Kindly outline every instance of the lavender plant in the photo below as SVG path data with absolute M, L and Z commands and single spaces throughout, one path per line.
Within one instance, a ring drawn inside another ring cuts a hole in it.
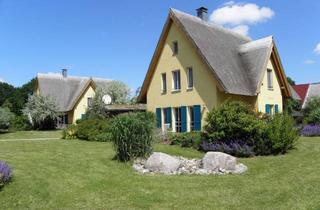
M 12 177 L 12 174 L 13 176 L 12 170 L 8 164 L 2 161 L 0 161 L 0 188 L 10 181 Z
M 210 151 L 223 152 L 234 156 L 241 157 L 247 157 L 254 156 L 254 152 L 252 147 L 241 141 L 235 140 L 231 140 L 233 141 L 223 142 L 211 142 L 203 141 L 200 146 L 203 151 Z
M 312 125 L 308 124 L 310 125 L 305 125 L 300 132 L 300 135 L 305 136 L 311 137 L 314 136 L 320 136 L 320 125 Z

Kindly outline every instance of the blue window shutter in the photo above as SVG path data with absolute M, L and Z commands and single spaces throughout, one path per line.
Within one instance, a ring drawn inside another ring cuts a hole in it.
M 182 106 L 181 108 L 180 106 L 181 112 L 181 132 L 187 132 L 187 108 L 186 106 Z
M 275 113 L 279 113 L 279 108 L 277 104 L 275 106 Z
M 195 105 L 194 107 L 193 105 L 194 125 L 194 130 L 196 131 L 200 131 L 201 129 L 201 106 L 199 105 Z
M 271 113 L 270 105 L 268 104 L 264 105 L 266 106 L 266 110 L 264 111 L 268 114 L 272 114 Z
M 161 128 L 162 123 L 161 120 L 161 108 L 156 108 L 156 112 L 157 124 L 157 128 Z
M 169 124 L 171 125 L 168 127 L 172 128 L 172 111 L 171 107 L 167 107 L 169 108 L 166 108 L 167 120 L 168 121 L 164 123 Z
M 86 114 L 81 114 L 81 119 L 83 120 L 87 119 L 87 118 Z

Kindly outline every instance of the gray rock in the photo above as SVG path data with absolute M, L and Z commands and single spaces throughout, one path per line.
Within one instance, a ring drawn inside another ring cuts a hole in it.
M 236 158 L 230 155 L 220 152 L 207 152 L 203 158 L 202 160 L 203 168 L 210 171 L 222 172 L 229 171 L 234 171 L 236 168 Z
M 155 152 L 148 158 L 145 164 L 145 168 L 152 172 L 158 172 L 168 174 L 176 172 L 180 166 L 180 162 L 179 159 L 176 158 L 164 153 L 159 152 Z
M 248 170 L 247 166 L 243 165 L 245 164 L 239 163 L 241 164 L 237 164 L 234 171 L 231 173 L 237 174 L 241 174 L 247 171 Z

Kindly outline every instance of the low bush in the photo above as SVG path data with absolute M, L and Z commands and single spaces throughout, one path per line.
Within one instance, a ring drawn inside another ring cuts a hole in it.
M 211 151 L 222 152 L 238 157 L 250 157 L 255 155 L 255 154 L 252 147 L 241 141 L 229 141 L 228 143 L 218 142 L 209 142 L 203 141 L 200 146 L 202 150 L 206 152 Z
M 147 157 L 152 152 L 153 130 L 155 126 L 155 118 L 153 114 L 149 113 L 129 113 L 120 115 L 114 118 L 111 129 L 112 137 L 116 154 L 115 158 L 121 161 L 128 161 L 138 157 Z
M 111 139 L 110 129 L 111 127 L 111 120 L 107 119 L 86 119 L 88 120 L 83 120 L 78 123 L 80 124 L 77 124 L 76 134 L 77 138 L 84 140 L 95 141 L 110 141 Z
M 13 175 L 12 170 L 8 164 L 2 161 L 0 161 L 0 188 L 1 188 L 11 180 L 12 176 Z
M 298 131 L 294 126 L 294 122 L 293 118 L 286 113 L 282 113 L 284 114 L 277 114 L 271 118 L 267 124 L 267 127 L 265 132 L 265 136 L 267 140 L 271 142 L 272 152 L 274 154 L 283 154 L 294 147 L 299 137 L 298 132 Z
M 206 124 L 204 127 L 204 133 L 208 142 L 215 142 L 220 141 L 226 143 L 235 139 L 242 141 L 249 145 L 253 145 L 256 140 L 261 138 L 261 132 L 264 125 L 263 121 L 253 112 L 251 107 L 241 102 L 227 102 L 219 107 L 214 109 L 208 113 L 206 120 Z
M 15 131 L 27 131 L 32 129 L 32 126 L 26 116 L 15 116 L 13 120 L 12 119 L 12 124 L 11 129 Z
M 316 136 L 320 136 L 320 125 L 304 125 L 300 132 L 300 135 L 310 137 Z
M 69 125 L 67 128 L 63 129 L 62 134 L 62 138 L 65 139 L 76 139 L 77 137 L 78 126 L 75 124 L 71 124 L 73 125 Z
M 200 148 L 201 138 L 201 133 L 199 132 L 190 132 L 188 133 L 170 133 L 169 136 L 169 140 L 171 143 L 171 145 L 178 145 L 182 147 L 191 147 L 195 149 L 199 149 Z

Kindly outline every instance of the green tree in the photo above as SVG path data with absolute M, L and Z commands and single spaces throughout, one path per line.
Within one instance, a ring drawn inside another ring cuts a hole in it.
M 14 119 L 14 114 L 7 108 L 0 107 L 0 130 L 5 130 L 9 128 L 13 119 Z
M 287 80 L 290 85 L 294 86 L 296 84 L 294 80 L 292 78 L 288 77 L 287 76 Z
M 110 95 L 113 104 L 124 104 L 129 102 L 130 92 L 130 88 L 124 83 L 123 82 L 114 80 L 115 81 L 110 81 L 107 85 L 101 88 L 101 93 L 104 95 Z
M 54 100 L 48 97 L 35 95 L 30 95 L 27 102 L 25 107 L 23 110 L 23 114 L 29 117 L 34 128 L 39 129 L 53 129 L 54 127 L 54 122 L 57 117 L 58 117 L 57 108 L 56 104 L 55 104 Z
M 17 88 L 14 88 L 14 91 L 4 99 L 5 106 L 10 108 L 11 111 L 17 115 L 22 115 L 22 109 L 23 109 L 28 98 L 33 92 L 35 88 L 36 79 L 33 79 L 31 80 L 22 86 Z
M 9 84 L 4 82 L 0 82 L 0 105 L 1 107 L 6 100 L 7 100 L 10 95 L 14 93 L 15 89 L 12 85 Z

